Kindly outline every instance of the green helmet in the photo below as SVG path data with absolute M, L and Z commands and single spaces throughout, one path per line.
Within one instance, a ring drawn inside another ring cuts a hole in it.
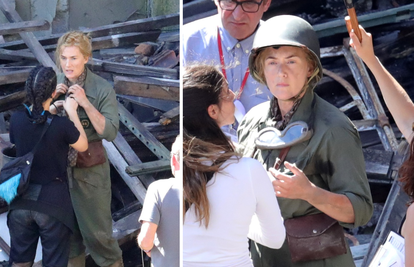
M 311 53 L 315 62 L 319 68 L 318 79 L 319 81 L 322 77 L 322 66 L 320 60 L 320 47 L 318 37 L 312 26 L 306 21 L 299 17 L 291 15 L 279 15 L 271 18 L 261 24 L 255 36 L 251 53 L 249 60 L 249 67 L 250 73 L 257 81 L 262 82 L 262 80 L 258 74 L 257 70 L 255 67 L 255 61 L 258 55 L 264 48 L 278 46 L 285 46 L 306 47 Z

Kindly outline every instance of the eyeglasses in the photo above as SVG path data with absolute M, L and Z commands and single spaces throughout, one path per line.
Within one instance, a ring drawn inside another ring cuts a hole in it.
M 289 124 L 286 127 L 282 132 L 273 127 L 269 127 L 262 130 L 258 134 L 258 136 L 255 141 L 256 147 L 260 149 L 281 149 L 310 139 L 313 132 L 304 121 L 297 121 Z
M 221 9 L 228 11 L 233 11 L 238 7 L 236 6 L 240 5 L 243 11 L 249 13 L 255 13 L 259 10 L 259 6 L 262 4 L 263 0 L 259 1 L 261 2 L 250 1 L 246 1 L 228 0 L 219 0 L 219 4 Z

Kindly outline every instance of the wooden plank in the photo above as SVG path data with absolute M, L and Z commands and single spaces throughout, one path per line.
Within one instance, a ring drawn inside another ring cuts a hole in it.
M 179 101 L 179 85 L 171 82 L 165 83 L 161 81 L 153 79 L 143 78 L 137 78 L 118 76 L 114 76 L 114 88 L 117 94 L 128 95 L 160 99 L 167 100 Z
M 13 34 L 21 33 L 22 32 L 26 32 L 46 30 L 50 29 L 50 23 L 46 20 L 35 20 L 33 21 L 25 21 L 12 23 L 0 24 L 0 35 Z
M 165 15 L 149 18 L 135 20 L 107 25 L 83 30 L 83 32 L 87 33 L 93 38 L 124 33 L 131 32 L 145 32 L 149 30 L 149 29 L 154 30 L 173 25 L 179 25 L 179 13 L 174 13 L 176 14 Z M 21 41 L 15 41 L 13 42 L 8 42 L 4 44 L 0 44 L 0 48 L 6 48 L 14 50 L 19 49 L 24 49 L 28 47 Z M 51 36 L 44 38 L 39 38 L 39 42 L 44 46 L 57 44 L 58 38 L 63 34 L 55 34 Z
M 114 144 L 103 139 L 103 144 L 107 152 L 108 158 L 117 171 L 136 197 L 141 203 L 144 203 L 146 193 L 146 189 L 139 179 L 135 177 L 132 177 L 125 172 L 125 169 L 128 165 L 114 145 Z
M 393 183 L 382 212 L 375 228 L 367 253 L 361 266 L 367 267 L 372 260 L 379 247 L 386 239 L 390 231 L 398 232 L 400 226 L 407 209 L 406 205 L 409 201 L 409 197 L 401 188 L 398 181 L 398 170 L 404 160 L 408 157 L 409 151 L 409 147 L 408 143 L 404 141 L 406 143 L 400 144 L 400 149 L 399 149 L 393 159 L 392 168 L 392 173 Z
M 36 58 L 31 52 L 25 51 L 15 51 L 11 50 L 3 49 L 0 48 L 0 59 L 5 60 L 18 61 L 27 60 L 25 59 L 32 60 L 36 60 Z
M 3 240 L 4 239 L 0 237 L 0 249 L 3 250 L 6 254 L 6 255 L 10 256 L 10 246 Z
M 0 112 L 3 112 L 16 107 L 22 104 L 25 99 L 26 95 L 25 89 L 2 97 L 0 97 Z
M 163 125 L 167 125 L 173 122 L 178 120 L 179 118 L 180 107 L 179 106 L 177 107 L 172 109 L 165 113 L 161 115 L 161 120 L 160 118 L 159 123 Z
M 122 104 L 118 103 L 118 112 L 120 117 L 120 121 L 148 148 L 151 152 L 161 160 L 164 159 L 170 159 L 170 151 L 149 132 L 133 115 L 128 112 L 128 111 Z
M 146 76 L 157 77 L 161 78 L 174 79 L 179 80 L 178 74 L 178 70 L 174 69 L 160 68 L 159 67 L 143 66 L 130 64 L 118 63 L 96 59 L 95 58 L 86 63 L 93 68 L 97 66 L 99 70 L 109 72 L 128 75 L 139 76 Z
M 41 44 L 37 40 L 33 33 L 22 32 L 20 35 L 23 40 L 42 65 L 54 68 L 55 71 L 58 71 L 56 65 L 43 48 Z M 7 19 L 11 22 L 23 22 L 20 16 L 15 10 L 11 8 L 7 0 L 0 0 L 0 8 L 3 13 Z
M 113 222 L 113 237 L 118 240 L 119 245 L 121 245 L 129 241 L 134 240 L 135 240 L 139 229 L 140 229 L 141 225 L 138 220 L 140 216 L 142 210 L 139 210 L 115 222 Z
M 166 112 L 180 105 L 177 101 L 167 100 L 152 98 L 140 97 L 136 96 L 126 95 L 117 94 L 117 97 L 126 100 L 131 103 L 141 106 L 145 107 L 159 110 L 165 112 Z
M 126 172 L 131 176 L 135 176 L 145 174 L 149 174 L 157 172 L 169 170 L 171 169 L 169 160 L 160 160 L 156 161 L 137 164 L 130 166 L 126 167 Z
M 142 163 L 142 162 L 136 154 L 132 149 L 123 136 L 118 132 L 117 136 L 113 142 L 113 143 L 128 164 L 129 165 L 139 164 Z M 149 184 L 150 184 L 156 180 L 150 175 L 141 175 L 137 178 L 144 184 L 145 188 L 148 188 Z
M 363 151 L 365 162 L 365 167 L 367 175 L 369 179 L 377 179 L 389 181 L 389 177 L 388 177 L 390 166 L 392 162 L 394 152 L 388 151 L 379 150 L 371 149 L 363 149 Z
M 92 48 L 94 51 L 102 49 L 114 48 L 119 47 L 128 46 L 132 45 L 136 43 L 147 42 L 147 41 L 152 42 L 156 41 L 161 32 L 160 30 L 156 30 L 152 31 L 145 32 L 127 33 L 114 35 L 95 38 L 92 39 Z M 55 51 L 58 44 L 52 44 L 42 47 L 47 51 Z
M 10 71 L 12 72 L 4 73 L 0 73 L 0 85 L 11 84 L 16 83 L 20 83 L 25 82 L 31 70 L 32 69 L 23 69 L 25 70 Z

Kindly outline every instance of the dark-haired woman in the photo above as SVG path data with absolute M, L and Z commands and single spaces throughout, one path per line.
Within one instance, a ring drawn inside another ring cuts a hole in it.
M 402 165 L 399 171 L 400 176 L 400 180 L 403 184 L 403 190 L 410 196 L 411 202 L 406 213 L 406 219 L 403 225 L 401 233 L 405 240 L 405 266 L 414 266 L 414 255 L 412 252 L 414 249 L 414 205 L 411 204 L 414 200 L 414 144 L 413 140 L 414 120 L 414 104 L 404 89 L 386 69 L 375 55 L 374 52 L 371 34 L 367 32 L 359 25 L 362 36 L 361 43 L 353 32 L 350 34 L 351 38 L 351 45 L 356 51 L 359 57 L 363 60 L 377 80 L 380 89 L 385 102 L 395 121 L 399 129 L 410 144 L 410 156 Z
M 69 251 L 69 238 L 74 228 L 75 220 L 70 198 L 67 180 L 67 154 L 70 146 L 79 151 L 85 151 L 88 146 L 86 136 L 76 112 L 78 104 L 73 98 L 69 97 L 64 105 L 68 117 L 60 117 L 54 116 L 35 153 L 31 170 L 30 183 L 28 190 L 20 197 L 18 197 L 11 202 L 8 217 L 8 226 L 10 231 L 11 241 L 10 261 L 13 266 L 31 266 L 34 260 L 38 241 L 40 236 L 43 250 L 42 265 L 48 267 L 67 266 Z M 27 80 L 25 88 L 28 102 L 32 105 L 27 110 L 14 113 L 10 121 L 10 141 L 16 145 L 17 156 L 21 156 L 31 151 L 39 139 L 47 119 L 50 115 L 49 110 L 50 104 L 54 96 L 57 81 L 55 71 L 51 68 L 38 66 L 31 71 Z
M 277 201 L 268 176 L 266 172 L 258 161 L 248 158 L 243 158 L 235 152 L 232 143 L 223 133 L 219 127 L 234 123 L 234 94 L 229 88 L 227 82 L 223 76 L 215 67 L 200 65 L 187 68 L 183 80 L 183 169 L 184 203 L 183 248 L 183 266 L 195 267 L 200 266 L 227 266 L 252 267 L 252 262 L 248 250 L 248 237 L 268 247 L 278 248 L 282 245 L 285 238 L 285 231 Z

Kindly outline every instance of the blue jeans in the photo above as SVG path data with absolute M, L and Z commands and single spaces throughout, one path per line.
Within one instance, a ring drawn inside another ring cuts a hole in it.
M 29 262 L 33 262 L 35 258 L 37 245 L 39 237 L 41 238 L 42 250 L 42 263 L 44 267 L 66 267 L 68 262 L 69 252 L 69 242 L 71 233 L 70 229 L 58 220 L 46 214 L 34 211 L 17 209 L 9 211 L 7 223 L 9 228 L 11 240 L 10 262 L 20 263 Z

